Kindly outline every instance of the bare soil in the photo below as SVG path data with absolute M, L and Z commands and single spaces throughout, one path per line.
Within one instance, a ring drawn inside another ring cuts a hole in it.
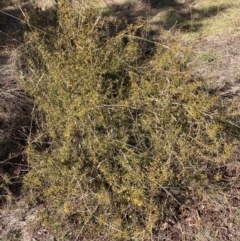
M 199 73 L 202 76 L 211 80 L 211 88 L 221 90 L 221 94 L 227 96 L 234 95 L 238 96 L 240 92 L 240 68 L 239 64 L 240 60 L 240 51 L 239 47 L 240 43 L 240 32 L 238 32 L 229 35 L 225 34 L 218 34 L 213 36 L 201 37 L 195 42 L 196 64 L 197 67 L 195 71 Z

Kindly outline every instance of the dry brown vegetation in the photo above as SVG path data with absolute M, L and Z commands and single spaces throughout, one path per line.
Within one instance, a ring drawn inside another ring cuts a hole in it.
M 74 1 L 74 7 L 67 1 L 59 0 L 57 8 L 44 11 L 25 9 L 23 22 L 25 37 L 15 31 L 16 22 L 12 26 L 1 39 L 6 49 L 1 51 L 1 95 L 0 114 L 1 134 L 0 138 L 1 152 L 1 196 L 2 202 L 0 240 L 40 240 L 143 240 L 175 241 L 210 240 L 239 240 L 240 208 L 239 191 L 240 187 L 239 140 L 240 133 L 237 59 L 240 55 L 236 49 L 238 32 L 235 33 L 231 47 L 225 46 L 221 53 L 221 42 L 210 43 L 210 36 L 217 38 L 210 25 L 220 15 L 230 14 L 228 9 L 237 9 L 240 5 L 230 1 L 227 5 L 220 0 L 213 4 L 203 0 L 198 2 L 192 1 L 115 1 L 99 7 L 86 1 Z M 235 52 L 234 62 L 228 63 L 222 56 Z M 18 43 L 24 41 L 20 49 Z M 196 37 L 199 32 L 202 37 Z
M 31 100 L 18 82 L 19 78 L 16 65 L 18 57 L 17 48 L 22 38 L 22 28 L 19 20 L 13 18 L 9 15 L 19 16 L 19 12 L 7 3 L 3 2 L 1 10 L 4 9 L 5 14 L 1 12 L 0 15 L 1 22 L 0 23 L 0 49 L 1 47 L 0 56 L 0 99 L 0 180 L 1 184 L 0 189 L 0 199 L 1 205 L 7 201 L 7 203 L 11 202 L 12 198 L 18 196 L 20 193 L 20 189 L 22 185 L 23 176 L 27 171 L 28 167 L 23 157 L 23 153 L 24 145 L 28 135 L 31 118 L 31 110 L 32 102 Z

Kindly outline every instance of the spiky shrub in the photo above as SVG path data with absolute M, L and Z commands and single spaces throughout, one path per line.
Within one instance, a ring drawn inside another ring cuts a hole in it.
M 29 67 L 29 73 L 24 84 L 25 88 L 34 98 L 39 112 L 43 113 L 41 120 L 35 119 L 39 126 L 38 133 L 29 139 L 29 145 L 26 151 L 31 168 L 25 179 L 25 188 L 28 201 L 33 204 L 42 203 L 39 214 L 43 223 L 62 240 L 70 239 L 83 240 L 148 240 L 157 229 L 159 224 L 167 214 L 168 207 L 176 204 L 178 195 L 186 189 L 195 190 L 200 186 L 205 188 L 211 181 L 207 166 L 225 161 L 231 153 L 232 148 L 228 140 L 223 118 L 218 107 L 218 100 L 206 91 L 201 80 L 195 80 L 186 68 L 186 64 L 188 53 L 169 37 L 166 42 L 156 43 L 155 48 L 149 51 L 149 42 L 142 37 L 147 35 L 144 27 L 137 24 L 128 26 L 117 34 L 103 37 L 99 33 L 100 28 L 107 20 L 101 18 L 99 10 L 82 2 L 81 7 L 76 12 L 69 2 L 59 0 L 57 14 L 59 25 L 54 34 L 48 35 L 35 31 L 27 34 L 26 38 L 30 49 L 24 59 Z

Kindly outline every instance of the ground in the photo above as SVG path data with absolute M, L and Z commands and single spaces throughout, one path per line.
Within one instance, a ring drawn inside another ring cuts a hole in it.
M 125 14 L 134 20 L 137 17 L 143 17 L 148 23 L 154 34 L 154 38 L 158 39 L 158 31 L 164 27 L 166 33 L 175 32 L 180 32 L 180 42 L 184 45 L 190 46 L 194 53 L 191 65 L 194 74 L 209 79 L 208 88 L 219 93 L 227 101 L 233 100 L 239 103 L 240 91 L 240 19 L 240 2 L 231 0 L 227 1 L 221 0 L 212 1 L 206 0 L 191 1 L 187 0 L 175 0 L 158 1 L 148 0 L 144 1 L 124 0 L 102 0 L 101 7 L 110 9 L 118 14 Z M 161 227 L 162 233 L 157 240 L 187 241 L 197 240 L 201 241 L 214 240 L 223 241 L 227 240 L 234 241 L 240 240 L 240 170 L 239 155 L 236 154 L 235 159 L 229 166 L 224 167 L 224 179 L 228 181 L 229 188 L 225 191 L 221 190 L 211 196 L 207 193 L 201 198 L 195 196 L 191 193 L 182 201 L 175 219 L 166 221 Z M 0 210 L 0 241 L 16 240 L 31 241 L 36 240 L 41 241 L 54 240 L 53 236 L 43 227 L 38 224 L 36 210 L 32 210 L 19 202 L 16 209 L 6 203 Z M 21 33 L 21 25 L 20 21 L 9 16 L 9 14 L 24 19 L 24 14 L 30 6 L 24 3 L 18 6 L 19 1 L 11 1 L 12 5 L 7 1 L 0 3 L 0 10 L 8 14 L 1 13 L 0 28 L 0 54 L 1 58 L 0 63 L 1 74 L 0 79 L 1 83 L 7 79 L 12 80 L 12 71 L 3 74 L 3 70 L 11 69 L 11 59 L 17 47 L 21 46 L 21 39 L 18 34 Z M 42 1 L 38 1 L 38 6 L 44 11 L 52 1 Z M 5 112 L 1 110 L 1 118 Z M 0 84 L 2 92 L 4 86 Z M 17 114 L 14 110 L 12 115 Z M 0 159 L 0 163 L 5 161 Z M 35 225 L 35 229 L 30 228 Z

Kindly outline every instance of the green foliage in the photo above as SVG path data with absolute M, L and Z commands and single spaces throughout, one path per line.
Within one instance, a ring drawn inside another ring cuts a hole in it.
M 188 52 L 181 48 L 174 40 L 170 39 L 154 45 L 142 36 L 147 36 L 146 28 L 140 24 L 130 25 L 113 36 L 102 38 L 99 33 L 102 25 L 109 20 L 93 7 L 83 4 L 77 13 L 67 1 L 60 0 L 57 12 L 58 26 L 54 35 L 48 35 L 42 32 L 36 31 L 26 34 L 26 40 L 31 48 L 24 58 L 29 68 L 27 79 L 24 84 L 26 90 L 34 99 L 39 112 L 43 113 L 42 119 L 36 118 L 38 124 L 38 132 L 29 142 L 26 152 L 32 169 L 25 177 L 25 186 L 28 201 L 33 204 L 44 203 L 39 213 L 44 224 L 62 240 L 78 239 L 95 240 L 148 240 L 167 214 L 167 207 L 178 204 L 175 196 L 186 189 L 195 190 L 200 186 L 205 187 L 212 181 L 207 166 L 226 161 L 232 152 L 232 147 L 228 142 L 228 137 L 217 98 L 210 95 L 204 88 L 202 80 L 195 80 L 186 68 Z

